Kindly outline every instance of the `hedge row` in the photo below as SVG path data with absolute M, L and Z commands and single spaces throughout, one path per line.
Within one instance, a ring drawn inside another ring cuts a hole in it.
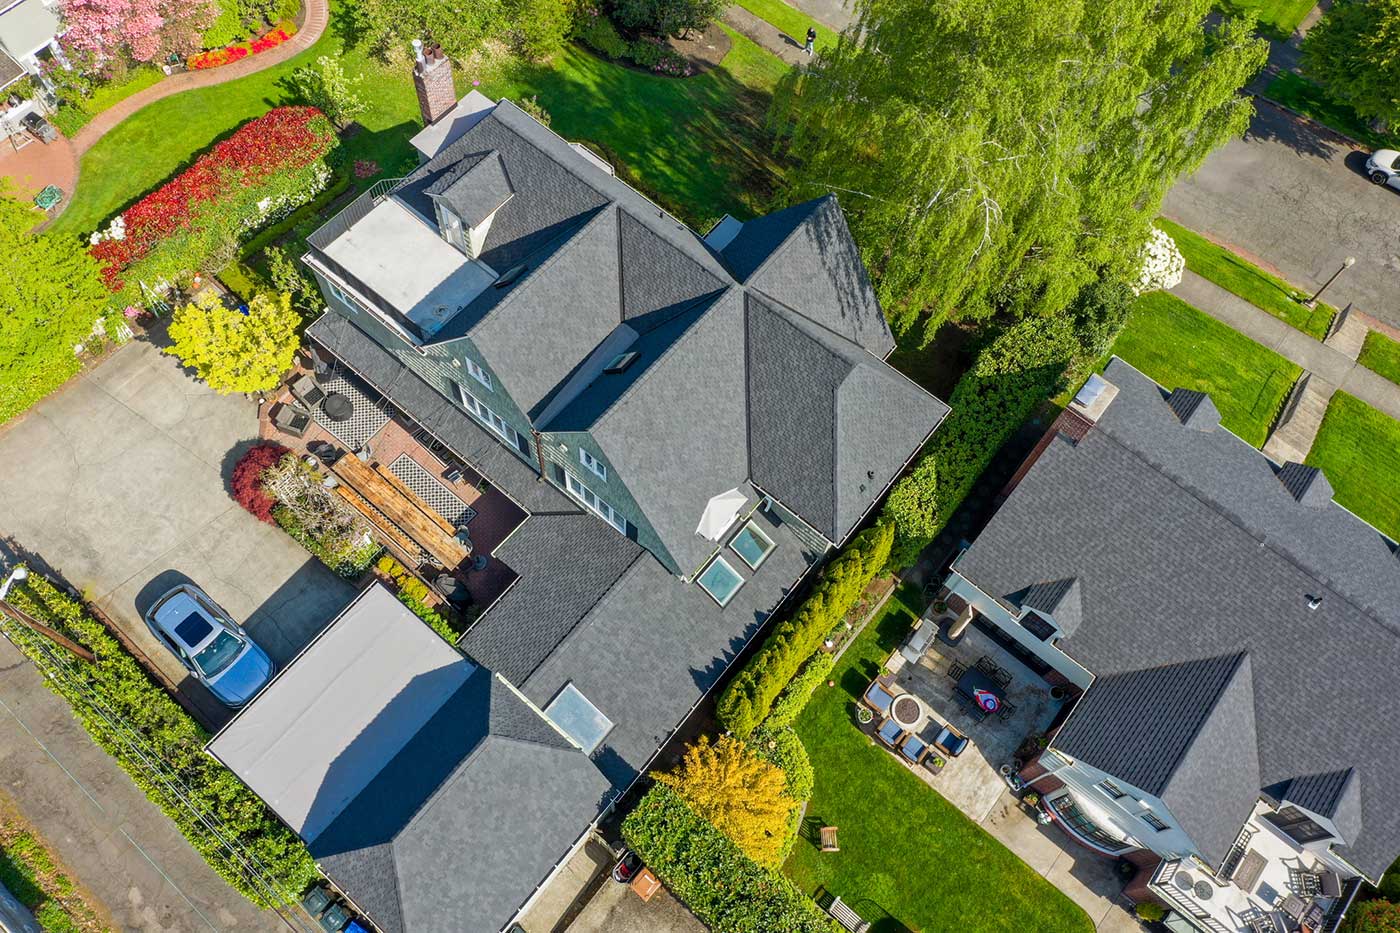
M 719 933 L 840 933 L 840 928 L 779 872 L 765 869 L 746 857 L 736 845 L 710 824 L 693 813 L 671 788 L 657 783 L 623 822 L 622 833 L 627 845 L 639 854 L 643 861 L 704 924 Z
M 112 755 L 152 802 L 163 810 L 206 861 L 235 888 L 260 906 L 269 906 L 263 892 L 188 808 L 152 775 L 93 706 L 89 693 L 123 724 L 138 734 L 183 788 L 192 806 L 213 819 L 243 852 L 251 853 L 287 899 L 297 897 L 318 875 L 313 860 L 301 841 L 232 773 L 203 750 L 209 737 L 100 623 L 86 614 L 82 606 L 33 572 L 25 583 L 10 591 L 11 604 L 44 621 L 94 652 L 95 663 L 77 661 L 67 666 L 83 685 L 75 685 L 69 677 L 47 676 L 44 682 L 71 704 L 75 715 L 97 745 Z M 13 641 L 46 673 L 54 666 L 46 653 L 59 650 L 41 636 L 18 624 L 5 624 Z
M 779 694 L 820 647 L 824 639 L 853 606 L 873 578 L 887 563 L 895 530 L 890 522 L 881 522 L 856 537 L 839 557 L 828 566 L 820 582 L 802 605 L 771 632 L 756 654 L 730 682 L 717 702 L 717 716 L 724 728 L 745 738 L 765 719 Z
M 773 704 L 763 725 L 764 729 L 781 729 L 793 725 L 810 700 L 817 686 L 826 680 L 835 665 L 836 654 L 821 651 L 810 659 L 797 676 L 792 679 Z

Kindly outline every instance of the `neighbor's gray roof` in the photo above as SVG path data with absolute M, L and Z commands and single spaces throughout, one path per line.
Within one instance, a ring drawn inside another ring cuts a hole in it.
M 751 478 L 761 489 L 775 496 L 833 542 L 843 541 L 875 498 L 947 413 L 947 406 L 860 347 L 784 307 L 751 294 L 747 298 L 749 437 Z
M 721 253 L 739 281 L 789 307 L 799 309 L 805 316 L 883 359 L 894 349 L 895 344 L 841 210 L 833 194 L 746 222 L 737 235 Z
M 1297 501 L 1265 456 L 1221 428 L 1203 431 L 1182 424 L 1157 385 L 1122 361 L 1112 360 L 1104 375 L 1120 393 L 1077 446 L 1063 436 L 1053 441 L 955 567 L 970 580 L 1001 600 L 1039 581 L 1079 578 L 1083 620 L 1060 647 L 1100 678 L 1205 658 L 1249 655 L 1261 789 L 1283 786 L 1297 778 L 1354 768 L 1361 816 L 1343 855 L 1374 879 L 1400 854 L 1400 814 L 1387 802 L 1396 786 L 1393 763 L 1400 759 L 1400 723 L 1383 705 L 1400 690 L 1400 562 L 1382 535 L 1336 505 L 1316 509 Z M 1223 797 L 1196 803 L 1207 816 L 1217 804 L 1224 819 L 1231 804 Z M 1133 729 L 1154 711 L 1149 707 L 1131 721 Z
M 472 933 L 498 933 L 606 803 L 610 785 L 593 763 L 514 693 L 500 678 L 481 668 L 437 709 L 430 719 L 321 835 L 308 841 L 312 854 L 331 879 L 344 888 L 384 933 L 428 933 L 448 929 Z

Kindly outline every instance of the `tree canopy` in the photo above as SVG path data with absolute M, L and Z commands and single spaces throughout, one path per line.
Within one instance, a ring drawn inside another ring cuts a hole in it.
M 466 5 L 435 0 L 355 0 L 350 10 L 353 21 L 366 32 L 372 44 L 383 50 L 397 44 L 406 47 L 411 39 L 430 37 L 454 58 L 462 58 L 477 50 L 484 39 L 502 39 L 530 56 L 547 56 L 561 48 L 571 23 L 572 5 L 568 0 L 484 0 Z
M 1215 146 L 1244 130 L 1253 106 L 1239 91 L 1266 59 L 1266 44 L 1252 35 L 1252 21 L 1232 18 L 1209 26 L 1210 0 L 1168 0 L 1154 5 L 1125 0 L 946 0 L 863 0 L 857 24 L 807 70 L 788 74 L 776 95 L 773 117 L 796 163 L 788 175 L 785 197 L 794 203 L 834 191 L 842 201 L 890 319 L 902 331 L 923 319 L 929 330 L 946 318 L 981 318 L 1000 313 L 1057 313 L 1090 281 L 1108 272 L 1129 275 L 1165 192 L 1181 173 L 1194 169 Z
M 43 218 L 32 207 L 16 198 L 4 179 L 0 179 L 0 288 L 0 423 L 21 411 L 78 371 L 79 365 L 73 346 L 85 341 L 110 298 L 102 282 L 98 265 L 78 242 L 68 238 L 36 235 L 31 231 Z
M 707 736 L 703 736 L 687 749 L 676 771 L 652 775 L 660 782 L 673 788 L 694 812 L 708 820 L 757 863 L 774 867 L 780 862 L 789 813 L 797 802 L 786 793 L 786 779 L 781 769 L 757 756 L 742 741 L 726 735 L 712 744 Z
M 172 345 L 166 352 L 176 356 L 212 388 L 221 394 L 268 391 L 276 386 L 282 374 L 291 367 L 300 340 L 296 331 L 301 319 L 292 308 L 289 294 L 259 295 L 250 300 L 246 314 L 225 305 L 217 294 L 207 292 L 195 302 L 178 309 L 173 316 L 169 328 Z
M 1361 117 L 1400 125 L 1400 0 L 1338 0 L 1308 33 L 1303 44 L 1303 61 L 1307 74 L 1324 85 L 1331 96 L 1353 108 Z

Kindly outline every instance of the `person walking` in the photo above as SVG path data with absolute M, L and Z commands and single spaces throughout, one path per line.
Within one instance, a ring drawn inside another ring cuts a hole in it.
M 814 26 L 809 26 L 806 35 L 806 42 L 804 48 L 805 52 L 809 58 L 814 54 L 814 48 L 817 32 Z

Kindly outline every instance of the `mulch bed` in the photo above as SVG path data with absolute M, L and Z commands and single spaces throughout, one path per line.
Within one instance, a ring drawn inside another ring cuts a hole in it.
M 688 60 L 696 75 L 703 74 L 717 66 L 731 49 L 732 41 L 730 37 L 717 22 L 711 22 L 702 33 L 692 32 L 687 39 L 672 38 L 668 39 L 669 46 Z

